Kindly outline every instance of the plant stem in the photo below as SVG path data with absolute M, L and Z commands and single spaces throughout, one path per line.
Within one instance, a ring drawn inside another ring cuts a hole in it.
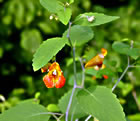
M 140 68 L 140 66 L 129 65 L 131 66 L 128 67 L 135 68 Z
M 64 114 L 59 113 L 47 112 L 43 112 L 41 113 L 34 114 L 30 116 L 29 117 L 41 115 L 47 115 L 45 114 L 50 115 L 59 115 L 60 116 Z
M 132 93 L 133 97 L 135 101 L 139 111 L 140 111 L 140 105 L 138 101 L 137 95 L 135 90 L 133 90 Z
M 72 101 L 72 100 L 76 87 L 73 87 L 71 96 L 70 97 L 69 102 L 67 107 L 66 114 L 65 121 L 68 121 L 68 117 L 70 108 Z
M 67 37 L 71 47 L 72 49 L 73 47 L 70 37 L 70 33 L 72 22 L 69 22 L 69 25 Z
M 85 76 L 85 69 L 83 63 L 82 58 L 79 58 L 81 64 L 82 72 L 82 81 L 81 88 L 85 87 L 84 86 Z
M 75 54 L 75 47 L 73 47 L 73 62 L 74 74 L 74 86 L 76 86 L 77 85 L 76 80 L 77 80 L 76 73 L 76 67 Z
M 76 86 L 77 85 L 76 82 L 77 78 L 76 77 L 76 67 L 75 54 L 75 45 L 74 47 L 70 38 L 70 33 L 72 22 L 69 22 L 69 25 L 67 37 L 73 52 L 73 61 L 74 75 L 74 85 Z
M 76 79 L 77 81 L 76 74 L 76 67 L 75 54 L 75 46 L 73 46 L 70 38 L 70 31 L 72 23 L 70 22 L 69 21 L 69 25 L 67 37 L 69 42 L 72 49 L 73 55 L 73 61 L 74 75 L 74 87 L 73 85 L 72 93 L 69 100 L 66 112 L 65 121 L 68 121 L 69 112 L 72 101 L 75 90 L 77 86 Z
M 130 66 L 130 59 L 128 55 L 128 62 L 127 66 L 124 71 L 115 84 L 112 89 L 112 93 L 116 87 L 121 80 L 123 78 Z
M 90 115 L 84 120 L 87 121 L 93 116 Z

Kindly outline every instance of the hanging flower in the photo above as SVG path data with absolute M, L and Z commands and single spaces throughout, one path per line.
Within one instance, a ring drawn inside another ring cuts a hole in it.
M 48 74 L 46 74 L 43 78 L 43 80 L 47 88 L 54 88 L 52 87 L 61 88 L 64 86 L 65 82 L 65 77 L 63 76 L 63 72 L 62 72 L 58 63 L 56 62 L 53 63 L 45 68 L 45 67 L 42 68 L 42 72 L 46 71 L 47 70 L 48 70 Z
M 101 53 L 96 55 L 97 56 L 95 56 L 85 64 L 85 68 L 89 68 L 93 67 L 95 70 L 104 69 L 106 66 L 103 64 L 104 58 L 107 54 L 107 50 L 103 48 L 101 49 Z M 104 80 L 105 79 L 108 79 L 108 76 L 107 75 L 103 75 Z M 96 78 L 96 76 L 93 76 L 92 79 L 95 80 Z
M 48 64 L 41 68 L 41 72 L 43 73 L 48 71 L 50 66 L 51 66 L 51 63 L 48 63 Z
M 105 68 L 105 65 L 103 64 L 104 58 L 107 54 L 107 50 L 103 48 L 101 49 L 101 53 L 97 55 L 90 60 L 86 63 L 85 68 L 92 67 L 94 67 L 95 70 L 99 70 L 101 67 L 102 69 Z
M 107 75 L 103 75 L 104 80 L 105 79 L 108 79 L 108 76 Z

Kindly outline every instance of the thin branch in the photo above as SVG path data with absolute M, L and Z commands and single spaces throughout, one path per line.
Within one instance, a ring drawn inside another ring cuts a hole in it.
M 130 57 L 128 55 L 128 66 L 130 66 Z
M 49 112 L 41 112 L 43 113 L 39 113 L 31 115 L 30 117 L 41 115 L 47 115 L 45 114 L 50 115 L 63 115 L 61 113 L 57 113 Z
M 73 62 L 74 74 L 74 86 L 76 86 L 77 85 L 76 80 L 77 80 L 76 71 L 76 66 L 75 53 L 75 47 L 73 47 Z
M 138 101 L 137 95 L 135 90 L 133 90 L 132 93 L 133 97 L 135 101 L 139 111 L 140 111 L 140 105 Z
M 75 106 L 72 112 L 71 119 L 71 121 L 73 121 L 74 111 L 75 113 L 76 106 Z
M 57 121 L 61 121 L 59 120 L 65 115 L 63 114 L 57 119 Z
M 129 65 L 131 66 L 128 67 L 135 68 L 140 68 L 140 66 Z
M 70 108 L 72 101 L 75 90 L 77 86 L 76 79 L 77 81 L 76 72 L 76 67 L 75 54 L 75 46 L 72 45 L 72 42 L 70 38 L 70 32 L 72 23 L 70 22 L 69 21 L 69 25 L 67 37 L 72 49 L 73 53 L 73 61 L 74 75 L 74 85 L 72 90 L 72 94 L 71 94 L 67 108 L 66 112 L 65 121 L 68 121 L 68 117 Z
M 72 101 L 74 93 L 76 88 L 74 87 L 72 90 L 72 94 L 71 94 L 67 108 L 66 113 L 65 121 L 68 121 L 68 117 L 70 108 Z
M 92 116 L 93 115 L 89 115 L 85 120 L 86 121 L 88 121 Z
M 52 116 L 57 120 L 55 121 L 58 121 L 58 117 L 57 116 L 53 114 Z
M 82 59 L 83 58 L 79 58 L 81 64 L 82 72 L 82 82 L 81 87 L 83 88 L 84 87 L 85 75 L 85 70 L 84 65 Z
M 138 101 L 137 94 L 135 90 L 135 88 L 134 89 L 133 87 L 132 93 L 132 95 L 135 101 L 139 111 L 140 111 L 140 103 Z M 134 78 L 131 78 L 132 77 L 132 73 L 130 71 L 128 74 L 130 77 L 130 83 L 131 81 L 132 86 L 135 87 L 135 86 L 133 79 Z
M 71 47 L 72 49 L 73 47 L 70 37 L 70 33 L 72 22 L 69 22 L 69 25 L 67 37 Z
M 128 62 L 127 66 L 124 71 L 115 84 L 112 89 L 113 92 L 114 90 L 118 84 L 124 76 L 129 68 L 130 64 L 129 66 L 130 62 L 130 59 L 128 55 Z
M 69 22 L 69 25 L 67 37 L 73 52 L 73 61 L 74 75 L 74 83 L 76 86 L 76 79 L 77 81 L 76 72 L 76 66 L 75 53 L 75 45 L 74 47 L 70 38 L 70 33 L 72 22 Z
M 73 116 L 74 114 L 72 112 L 71 121 L 73 121 Z

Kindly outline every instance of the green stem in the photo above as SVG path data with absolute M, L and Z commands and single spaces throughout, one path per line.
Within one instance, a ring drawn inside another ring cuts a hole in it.
M 70 31 L 72 23 L 70 21 L 69 23 L 69 27 L 67 37 L 73 52 L 73 61 L 74 75 L 74 85 L 72 91 L 72 93 L 69 100 L 66 112 L 65 121 L 68 121 L 69 112 L 71 105 L 73 97 L 75 90 L 77 87 L 76 78 L 77 80 L 76 75 L 76 67 L 75 54 L 75 46 L 73 46 L 70 38 Z
M 113 92 L 114 90 L 117 86 L 118 84 L 124 76 L 128 70 L 130 66 L 130 59 L 128 55 L 128 62 L 127 66 L 122 74 L 115 84 L 112 89 Z
M 77 86 L 76 79 L 77 81 L 76 72 L 76 66 L 75 53 L 75 47 L 73 47 L 73 62 L 74 74 L 74 86 Z
M 76 86 L 77 85 L 76 80 L 77 80 L 76 73 L 76 66 L 75 53 L 75 45 L 74 47 L 70 38 L 70 33 L 72 22 L 69 22 L 69 25 L 67 37 L 73 52 L 73 61 L 74 75 L 74 85 Z

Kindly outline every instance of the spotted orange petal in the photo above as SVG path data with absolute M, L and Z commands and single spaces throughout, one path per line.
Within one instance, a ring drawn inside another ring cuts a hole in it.
M 55 83 L 55 87 L 58 88 L 62 88 L 65 84 L 65 76 L 64 78 L 63 73 L 59 78 L 59 80 Z
M 46 87 L 51 88 L 53 88 L 55 86 L 57 88 L 62 88 L 64 86 L 65 82 L 65 77 L 63 76 L 63 72 L 62 72 L 58 63 L 56 62 L 54 62 L 54 63 L 50 65 L 48 70 L 49 70 L 48 74 L 44 76 L 43 80 L 46 86 Z
M 47 88 L 53 88 L 54 86 L 53 78 L 47 74 L 47 76 L 46 74 L 43 78 L 43 80 Z
M 98 55 L 94 57 L 86 63 L 85 68 L 90 67 L 98 66 L 101 67 L 103 63 L 104 58 L 101 57 L 99 53 Z

